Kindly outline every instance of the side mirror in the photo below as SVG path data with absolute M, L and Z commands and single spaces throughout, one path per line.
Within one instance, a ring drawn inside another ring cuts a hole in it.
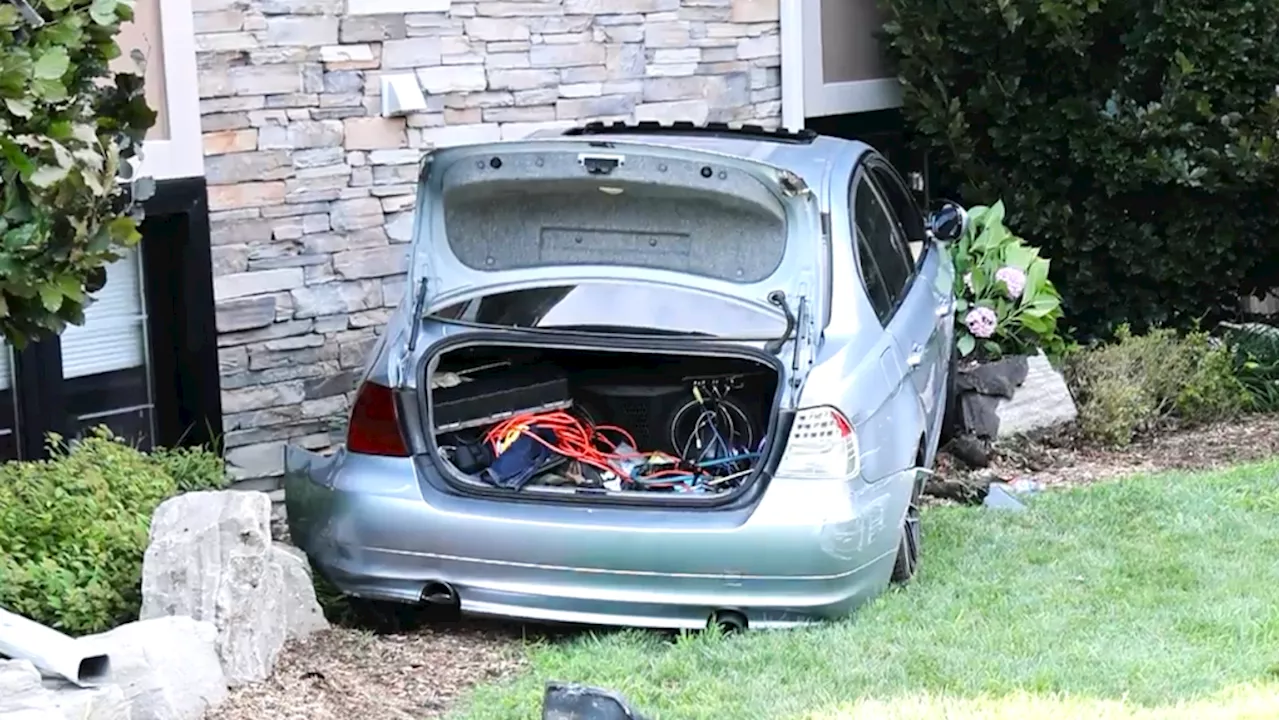
M 966 210 L 958 204 L 950 201 L 943 201 L 940 208 L 929 215 L 926 221 L 927 230 L 934 239 L 940 242 L 947 243 L 953 242 L 961 238 L 968 226 L 969 221 Z

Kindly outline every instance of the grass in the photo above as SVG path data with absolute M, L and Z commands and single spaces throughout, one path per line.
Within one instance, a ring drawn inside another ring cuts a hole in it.
M 537 718 L 545 680 L 576 681 L 618 690 L 652 720 L 728 719 L 847 720 L 862 718 L 1050 719 L 1275 718 L 1280 711 L 1277 647 L 1280 642 L 1276 460 L 1219 472 L 1146 476 L 1037 497 L 1026 513 L 999 513 L 976 508 L 940 508 L 928 510 L 924 570 L 910 588 L 892 591 L 845 621 L 792 631 L 672 636 L 632 631 L 582 634 L 566 641 L 530 644 L 531 671 L 501 684 L 479 686 L 455 715 L 470 720 Z

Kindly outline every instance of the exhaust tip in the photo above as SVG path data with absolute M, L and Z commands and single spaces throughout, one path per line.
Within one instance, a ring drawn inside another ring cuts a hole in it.
M 712 612 L 708 621 L 708 627 L 714 626 L 718 628 L 726 634 L 730 634 L 744 631 L 748 629 L 748 621 L 745 615 L 739 611 L 733 610 L 723 609 Z
M 456 590 L 446 582 L 432 581 L 425 585 L 420 595 L 420 603 L 437 606 L 450 606 L 457 605 L 459 601 Z

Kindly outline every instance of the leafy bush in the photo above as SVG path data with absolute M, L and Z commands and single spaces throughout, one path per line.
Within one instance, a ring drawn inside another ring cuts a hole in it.
M 1044 348 L 1049 354 L 1057 354 L 1064 348 L 1056 327 L 1062 314 L 1060 296 L 1048 276 L 1050 262 L 1012 233 L 1004 224 L 1005 209 L 1000 201 L 990 207 L 976 207 L 969 210 L 970 223 L 961 239 L 949 246 L 956 269 L 956 337 L 961 357 L 975 355 L 979 359 L 994 359 L 1006 355 L 1027 355 Z
M 1104 335 L 1123 321 L 1138 330 L 1156 326 L 1194 327 L 1198 320 L 1216 321 L 1236 314 L 1239 294 L 1258 294 L 1277 285 L 1277 4 L 1272 0 L 1238 0 L 1226 3 L 1203 0 L 1003 0 L 999 2 L 936 2 L 932 0 L 884 0 L 891 21 L 884 28 L 904 86 L 904 111 L 918 148 L 929 153 L 939 173 L 938 186 L 957 190 L 965 204 L 985 204 L 1002 197 L 1010 206 L 1009 222 L 1054 261 L 1053 277 L 1062 291 L 1065 311 L 1078 338 Z
M 1224 323 L 1219 327 L 1224 341 L 1231 348 L 1234 372 L 1250 394 L 1249 409 L 1259 412 L 1274 412 L 1280 409 L 1280 328 L 1260 323 L 1232 324 Z
M 73 634 L 97 632 L 136 618 L 140 603 L 140 574 L 152 512 L 162 501 L 184 489 L 214 489 L 226 484 L 221 459 L 202 450 L 188 449 L 147 454 L 134 449 L 102 428 L 65 448 L 53 442 L 50 460 L 0 464 L 0 606 Z
M 1230 347 L 1201 332 L 1180 335 L 1172 329 L 1155 329 L 1143 335 L 1133 335 L 1126 325 L 1116 329 L 1116 342 L 1077 350 L 1068 357 L 1065 372 L 1079 408 L 1079 425 L 1086 438 L 1109 445 L 1126 445 L 1138 436 L 1177 420 L 1189 423 L 1202 423 L 1230 418 L 1249 408 L 1251 398 L 1235 371 L 1234 355 Z
M 156 116 L 145 104 L 142 77 L 128 73 L 111 75 L 107 63 L 121 53 L 114 39 L 122 22 L 133 19 L 132 3 L 122 0 L 46 0 L 34 4 L 43 22 L 38 27 L 13 4 L 0 2 L 0 332 L 20 349 L 30 339 L 82 322 L 87 295 L 104 282 L 103 266 L 117 258 L 119 249 L 137 244 L 140 237 L 119 177 L 128 175 L 130 160 Z

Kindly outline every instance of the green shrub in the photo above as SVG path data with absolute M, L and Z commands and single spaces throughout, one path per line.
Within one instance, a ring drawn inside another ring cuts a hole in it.
M 1041 348 L 1051 355 L 1059 355 L 1065 346 L 1057 332 L 1057 324 L 1062 314 L 1060 296 L 1048 277 L 1050 260 L 1040 257 L 1036 249 L 1027 245 L 1004 224 L 1005 210 L 1003 203 L 998 201 L 991 207 L 974 207 L 969 210 L 970 222 L 962 238 L 950 246 L 956 273 L 954 292 L 957 299 L 955 318 L 957 347 L 962 358 L 977 354 L 979 359 L 994 359 L 1006 355 L 1029 355 Z M 993 322 L 983 327 L 982 312 Z
M 1123 321 L 1140 330 L 1161 325 L 1189 329 L 1202 319 L 1212 323 L 1236 314 L 1239 294 L 1258 294 L 1277 285 L 1277 5 L 1275 0 L 1002 0 L 998 2 L 937 2 L 933 0 L 883 0 L 890 20 L 885 29 L 904 89 L 903 110 L 918 149 L 928 152 L 938 172 L 937 187 L 954 189 L 967 206 L 1003 199 L 1011 212 L 1007 221 L 1054 261 L 1053 273 L 1075 333 L 1081 338 L 1104 335 Z
M 162 501 L 184 489 L 221 487 L 225 475 L 220 458 L 199 450 L 162 451 L 148 456 L 101 429 L 65 447 L 53 442 L 50 460 L 0 464 L 0 606 L 75 635 L 101 631 L 137 617 L 140 601 L 140 574 L 152 512 Z
M 19 349 L 31 338 L 63 331 L 67 323 L 81 324 L 88 296 L 104 279 L 103 266 L 141 239 L 135 225 L 141 210 L 128 204 L 129 187 L 117 181 L 130 175 L 129 159 L 136 155 L 147 129 L 154 123 L 155 113 L 146 106 L 141 74 L 111 74 L 107 64 L 121 53 L 114 39 L 122 23 L 134 17 L 129 0 L 45 0 L 33 3 L 40 18 L 25 17 L 16 3 L 0 3 L 0 333 Z M 133 200 L 145 199 L 146 191 L 136 184 Z
M 1182 335 L 1171 329 L 1155 329 L 1143 335 L 1134 335 L 1123 324 L 1115 332 L 1116 342 L 1076 350 L 1067 358 L 1065 373 L 1079 407 L 1078 423 L 1086 438 L 1108 445 L 1126 445 L 1138 436 L 1177 420 L 1187 423 L 1203 423 L 1230 418 L 1247 409 L 1250 403 L 1248 392 L 1236 374 L 1231 348 L 1200 331 Z
M 1249 409 L 1259 412 L 1274 412 L 1280 409 L 1280 331 L 1277 327 L 1259 323 L 1247 323 L 1243 324 L 1223 323 L 1220 327 L 1222 338 L 1232 350 L 1234 371 L 1250 395 Z

